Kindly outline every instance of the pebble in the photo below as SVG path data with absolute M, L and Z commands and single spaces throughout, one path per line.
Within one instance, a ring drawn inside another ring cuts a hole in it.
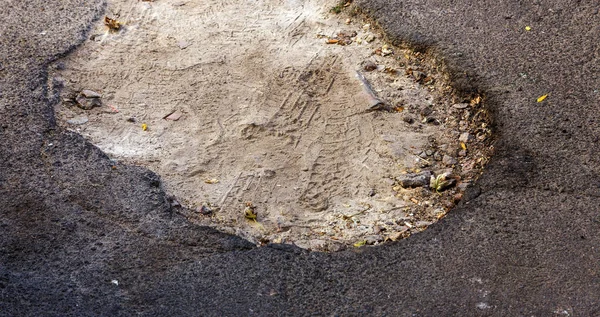
M 463 190 L 463 191 L 467 189 L 471 184 L 470 182 L 462 182 L 456 186 L 461 190 Z
M 90 120 L 88 120 L 88 117 L 84 116 L 79 116 L 81 117 L 76 117 L 69 120 L 67 120 L 68 125 L 69 124 L 76 125 L 81 125 L 86 123 Z
M 382 231 L 381 228 L 382 227 L 380 227 L 377 225 L 373 227 L 373 232 L 374 234 L 378 234 Z
M 366 244 L 371 245 L 375 244 L 376 243 L 384 241 L 383 236 L 379 235 L 369 235 L 371 236 L 366 236 L 364 240 L 366 241 Z
M 425 106 L 420 109 L 420 114 L 422 117 L 426 117 L 430 115 L 433 111 L 430 107 L 426 106 Z
M 430 171 L 424 171 L 420 173 L 414 173 L 402 174 L 396 177 L 397 182 L 403 187 L 406 188 L 423 187 L 429 185 L 430 178 L 432 174 Z
M 475 138 L 470 133 L 466 132 L 465 132 L 461 134 L 458 141 L 466 143 L 473 140 Z
M 467 151 L 465 150 L 461 150 L 458 152 L 458 156 L 463 157 L 465 157 L 467 155 Z
M 363 69 L 366 71 L 372 71 L 377 69 L 377 64 L 371 61 L 369 61 L 364 64 Z
M 101 94 L 98 93 L 91 90 L 90 90 L 84 89 L 86 90 L 82 90 L 80 94 L 84 97 L 87 98 L 101 98 Z
M 416 227 L 426 227 L 432 224 L 432 222 L 426 221 L 417 221 L 415 224 Z
M 90 110 L 94 107 L 101 106 L 100 95 L 92 91 L 88 90 L 82 90 L 84 91 L 80 92 L 76 98 L 77 106 L 82 109 L 85 110 Z
M 461 103 L 457 104 L 454 104 L 453 107 L 457 109 L 464 109 L 468 107 L 470 105 L 467 103 Z
M 449 166 L 457 164 L 459 162 L 456 159 L 448 155 L 444 155 L 442 159 L 442 163 Z
M 413 71 L 412 74 L 412 75 L 416 81 L 420 81 L 424 80 L 427 76 L 424 72 L 417 71 Z

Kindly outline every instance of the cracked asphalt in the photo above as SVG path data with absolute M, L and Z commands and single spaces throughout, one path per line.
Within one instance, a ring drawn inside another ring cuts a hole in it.
M 10 1 L 2 6 L 4 21 L 0 27 L 0 298 L 1 316 L 155 316 L 159 315 L 243 316 L 310 315 L 360 316 L 600 316 L 600 82 L 600 3 L 592 0 L 543 1 L 485 0 L 476 2 L 461 0 L 360 0 L 355 4 L 377 20 L 393 39 L 443 59 L 456 90 L 465 93 L 482 92 L 495 118 L 496 152 L 483 175 L 454 211 L 424 232 L 399 242 L 332 254 L 312 253 L 294 247 L 278 245 L 256 248 L 245 240 L 191 224 L 170 209 L 158 176 L 142 168 L 114 162 L 80 136 L 57 128 L 52 106 L 59 94 L 48 88 L 47 65 L 84 41 L 89 24 L 103 15 L 104 4 L 100 1 Z M 549 98 L 539 103 L 535 99 L 547 93 Z

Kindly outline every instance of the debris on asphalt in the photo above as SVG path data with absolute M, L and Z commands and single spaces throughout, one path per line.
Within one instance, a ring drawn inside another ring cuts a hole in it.
M 444 155 L 442 159 L 442 163 L 448 166 L 456 165 L 459 162 L 456 159 L 449 155 Z
M 443 173 L 436 176 L 431 175 L 430 180 L 430 187 L 438 193 L 452 186 L 456 183 L 455 179 L 448 177 L 451 175 L 447 173 Z
M 377 69 L 378 68 L 376 63 L 372 62 L 373 61 L 369 61 L 364 64 L 363 69 L 366 71 L 373 71 Z
M 408 188 L 423 187 L 428 185 L 430 178 L 432 174 L 431 171 L 425 171 L 418 173 L 412 173 L 402 174 L 395 177 L 398 184 L 404 188 Z
M 178 46 L 181 50 L 185 49 L 190 46 L 190 43 L 186 42 L 188 41 L 182 40 L 178 42 Z
M 89 120 L 87 116 L 80 116 L 67 120 L 67 123 L 74 125 L 81 125 L 87 123 Z
M 457 103 L 459 104 L 455 104 L 454 103 L 453 108 L 458 109 L 464 109 L 468 107 L 469 107 L 469 103 Z
M 105 16 L 104 21 L 105 25 L 109 28 L 110 31 L 115 32 L 120 30 L 122 24 L 118 20 L 110 18 L 107 16 Z
M 253 220 L 253 221 L 257 222 L 257 217 L 256 206 L 254 206 L 252 202 L 246 202 L 246 205 L 244 211 L 244 217 L 249 220 Z
M 385 56 L 392 55 L 394 53 L 392 49 L 389 45 L 386 44 L 382 46 L 381 51 L 381 55 L 385 57 Z
M 219 180 L 217 179 L 212 178 L 214 179 L 206 179 L 204 182 L 207 184 L 215 184 L 219 183 Z
M 353 39 L 357 36 L 357 32 L 353 31 L 354 32 L 339 32 L 336 37 L 330 38 L 327 39 L 326 43 L 329 44 L 336 44 L 344 46 L 349 45 L 353 43 Z
M 202 205 L 199 209 L 199 212 L 203 215 L 207 216 L 212 214 L 213 213 L 213 209 L 206 205 Z
M 367 241 L 365 240 L 361 240 L 353 244 L 353 246 L 359 248 L 357 247 L 361 247 L 365 245 L 366 245 Z
M 540 103 L 544 101 L 548 96 L 548 94 L 544 94 L 546 95 L 543 95 L 537 98 L 537 102 Z
M 145 123 L 144 122 L 141 126 L 141 127 L 143 131 L 147 131 L 148 129 L 148 125 Z
M 163 117 L 163 119 L 173 121 L 178 121 L 181 117 L 183 114 L 183 113 L 177 110 L 175 110 L 171 112 Z
M 463 144 L 470 142 L 474 140 L 474 136 L 472 135 L 468 132 L 465 132 L 460 135 L 459 140 L 460 142 L 464 142 L 461 144 L 461 148 L 462 146 L 464 150 L 467 147 Z
M 100 107 L 102 104 L 100 97 L 101 99 L 101 94 L 98 93 L 90 90 L 82 90 L 77 96 L 75 99 L 76 103 L 76 105 L 80 108 L 84 110 L 90 110 L 95 107 Z

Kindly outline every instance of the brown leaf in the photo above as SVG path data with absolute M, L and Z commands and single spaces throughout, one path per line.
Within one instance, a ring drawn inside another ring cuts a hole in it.
M 107 16 L 105 16 L 104 21 L 105 25 L 112 31 L 116 31 L 120 30 L 121 24 L 120 22 L 115 19 L 110 18 Z

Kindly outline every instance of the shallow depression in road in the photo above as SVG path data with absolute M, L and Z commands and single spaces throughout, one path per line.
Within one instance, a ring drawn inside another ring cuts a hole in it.
M 161 175 L 166 191 L 173 195 L 173 206 L 191 221 L 234 233 L 258 243 L 292 243 L 311 250 L 331 251 L 403 238 L 422 230 L 446 214 L 461 197 L 461 193 L 478 176 L 487 161 L 490 147 L 487 117 L 478 95 L 469 100 L 454 100 L 444 83 L 443 75 L 435 72 L 424 56 L 388 45 L 383 36 L 351 7 L 325 1 L 161 1 L 109 1 L 106 15 L 120 23 L 119 29 L 110 31 L 103 20 L 97 23 L 86 43 L 52 67 L 52 84 L 63 86 L 61 103 L 55 109 L 62 126 L 82 134 L 116 160 L 143 165 Z M 383 102 L 378 104 L 368 90 Z

